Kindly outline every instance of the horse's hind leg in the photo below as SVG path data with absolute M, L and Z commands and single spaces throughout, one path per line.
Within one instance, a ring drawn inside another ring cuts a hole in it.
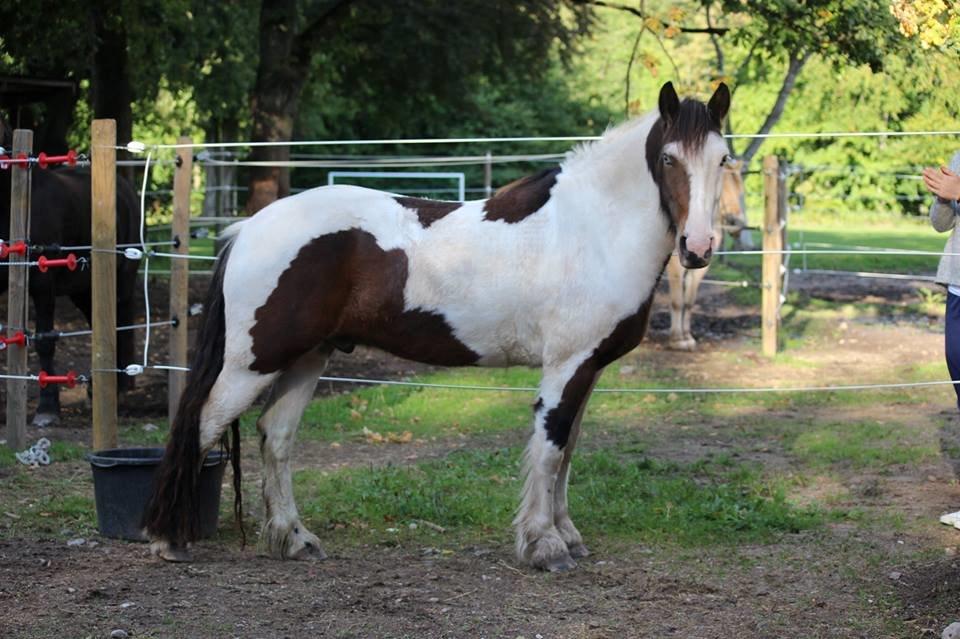
M 276 374 L 262 375 L 238 364 L 232 365 L 225 363 L 202 407 L 200 418 L 199 433 L 200 455 L 205 456 L 220 440 L 228 425 L 250 407 L 260 394 L 276 378 Z M 151 547 L 152 553 L 168 561 L 189 561 L 189 555 L 186 549 L 172 544 L 167 539 L 157 538 L 152 540 Z M 226 357 L 227 362 L 231 362 L 231 357 Z
M 261 542 L 266 551 L 276 558 L 321 559 L 325 557 L 318 540 L 301 522 L 294 498 L 290 461 L 297 429 L 305 408 L 313 396 L 319 376 L 325 367 L 330 351 L 322 348 L 303 357 L 292 367 L 281 374 L 271 391 L 270 398 L 257 423 L 261 438 L 260 445 L 263 464 L 263 495 L 265 514 Z
M 571 430 L 588 396 L 598 371 L 588 365 L 572 364 L 545 372 L 535 409 L 534 432 L 529 442 L 525 457 L 525 480 L 520 507 L 514 521 L 516 529 L 516 550 L 519 558 L 535 567 L 552 571 L 568 570 L 576 566 L 567 544 L 567 539 L 576 547 L 582 543 L 568 516 L 562 516 L 561 520 L 565 525 L 566 539 L 556 525 L 556 490 L 565 456 L 569 462 L 567 448 L 570 444 Z M 565 504 L 566 471 L 563 471 L 564 499 Z
M 59 385 L 51 384 L 40 390 L 40 397 L 36 413 L 32 421 L 33 425 L 39 427 L 55 426 L 59 421 L 60 410 Z M 43 286 L 38 282 L 37 288 L 46 289 L 33 296 L 36 313 L 36 332 L 41 333 L 49 333 L 53 331 L 55 311 L 55 296 L 52 282 L 48 278 L 49 286 Z M 54 361 L 57 339 L 50 336 L 34 340 L 34 346 L 38 356 L 40 369 L 52 374 L 56 373 Z

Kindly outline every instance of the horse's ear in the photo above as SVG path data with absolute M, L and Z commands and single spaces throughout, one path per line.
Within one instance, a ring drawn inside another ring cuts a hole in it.
M 672 122 L 677 116 L 679 112 L 680 104 L 679 98 L 673 86 L 672 82 L 667 81 L 662 87 L 659 96 L 658 104 L 661 117 L 668 123 Z
M 707 106 L 712 119 L 718 128 L 721 126 L 723 120 L 729 109 L 731 96 L 728 88 L 726 84 L 721 81 L 712 97 L 711 97 Z

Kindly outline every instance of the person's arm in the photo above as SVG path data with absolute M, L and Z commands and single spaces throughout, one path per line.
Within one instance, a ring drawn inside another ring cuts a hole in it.
M 934 229 L 939 232 L 944 232 L 953 229 L 956 224 L 957 210 L 957 205 L 956 201 L 947 200 L 940 197 L 936 197 L 930 209 L 930 217 L 931 223 Z
M 960 197 L 960 153 L 956 153 L 951 162 L 951 167 L 928 168 L 923 171 L 923 180 L 929 191 L 936 196 L 930 210 L 931 225 L 940 233 L 955 228 L 957 215 L 960 211 L 957 201 Z

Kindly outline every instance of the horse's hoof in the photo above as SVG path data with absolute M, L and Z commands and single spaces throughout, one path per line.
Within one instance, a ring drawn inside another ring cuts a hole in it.
M 590 553 L 587 547 L 582 543 L 578 543 L 568 547 L 569 555 L 574 559 L 581 559 L 588 556 Z
M 171 545 L 169 542 L 162 541 L 155 541 L 150 543 L 150 550 L 153 555 L 169 562 L 180 563 L 193 561 L 187 548 Z
M 569 554 L 565 554 L 550 560 L 544 566 L 547 571 L 552 572 L 565 572 L 573 569 L 577 567 L 577 563 Z
M 668 348 L 672 350 L 681 351 L 691 351 L 695 349 L 695 342 L 685 339 L 680 340 L 671 340 L 668 344 Z
M 42 428 L 53 427 L 59 425 L 60 419 L 58 415 L 54 413 L 37 413 L 32 420 L 32 426 Z

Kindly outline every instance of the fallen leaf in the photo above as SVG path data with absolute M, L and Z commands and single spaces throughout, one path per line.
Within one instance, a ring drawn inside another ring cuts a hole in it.
M 387 433 L 387 440 L 393 443 L 408 443 L 412 441 L 413 436 L 411 431 L 405 431 L 402 433 Z

